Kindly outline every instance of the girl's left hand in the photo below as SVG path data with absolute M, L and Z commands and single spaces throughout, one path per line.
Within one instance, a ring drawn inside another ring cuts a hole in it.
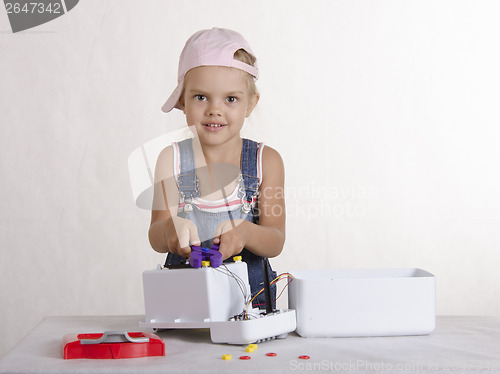
M 221 252 L 223 260 L 240 253 L 243 249 L 247 241 L 245 226 L 246 221 L 242 219 L 237 219 L 235 220 L 228 220 L 219 224 L 216 229 L 213 243 L 219 245 L 219 252 Z

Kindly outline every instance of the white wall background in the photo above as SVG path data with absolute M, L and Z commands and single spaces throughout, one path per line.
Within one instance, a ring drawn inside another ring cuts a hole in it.
M 143 314 L 141 273 L 164 260 L 148 246 L 149 213 L 134 206 L 129 180 L 127 160 L 132 151 L 144 143 L 183 125 L 181 114 L 164 115 L 159 108 L 175 86 L 178 56 L 186 39 L 199 29 L 215 26 L 234 28 L 246 36 L 259 60 L 261 101 L 256 112 L 246 126 L 245 134 L 277 148 L 285 160 L 287 176 L 288 233 L 285 252 L 273 262 L 279 271 L 303 268 L 350 267 L 421 267 L 437 275 L 438 314 L 500 314 L 500 275 L 498 271 L 500 234 L 499 111 L 500 94 L 499 3 L 494 1 L 182 1 L 82 0 L 70 13 L 44 25 L 12 35 L 6 13 L 0 9 L 0 106 L 1 198 L 0 221 L 0 355 L 8 350 L 46 315 Z

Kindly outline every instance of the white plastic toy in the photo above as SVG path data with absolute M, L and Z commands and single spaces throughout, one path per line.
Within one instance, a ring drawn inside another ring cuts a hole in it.
M 144 322 L 140 324 L 142 328 L 164 329 L 187 328 L 210 328 L 211 340 L 215 343 L 245 344 L 277 338 L 285 338 L 286 334 L 296 329 L 296 318 L 294 310 L 286 310 L 268 311 L 256 309 L 250 309 L 249 303 L 251 295 L 248 279 L 248 272 L 246 263 L 238 260 L 233 263 L 223 264 L 217 267 L 205 266 L 198 268 L 186 268 L 170 269 L 159 266 L 154 270 L 144 271 L 143 277 L 145 304 L 146 313 Z

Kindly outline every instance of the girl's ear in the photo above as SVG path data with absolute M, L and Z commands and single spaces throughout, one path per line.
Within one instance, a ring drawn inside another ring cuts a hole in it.
M 249 102 L 246 115 L 246 118 L 248 118 L 251 114 L 253 110 L 257 104 L 260 98 L 260 96 L 257 92 L 256 94 L 249 98 Z

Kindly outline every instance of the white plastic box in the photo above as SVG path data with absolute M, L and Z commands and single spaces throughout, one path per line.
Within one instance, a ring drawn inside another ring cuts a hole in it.
M 210 267 L 179 269 L 159 269 L 143 271 L 143 279 L 145 306 L 145 322 L 141 323 L 141 327 L 156 328 L 201 328 L 209 326 L 208 322 L 221 321 L 226 321 L 231 317 L 241 313 L 245 304 L 243 292 L 250 296 L 250 288 L 248 284 L 248 273 L 246 263 L 240 261 L 215 269 Z M 231 271 L 234 276 L 228 276 L 227 270 Z M 240 283 L 236 282 L 235 277 L 239 277 Z
M 289 272 L 296 278 L 290 283 L 288 294 L 289 308 L 296 309 L 297 323 L 296 332 L 303 337 L 346 337 L 422 335 L 431 333 L 435 327 L 435 277 L 427 271 L 414 268 L 401 268 L 399 269 L 353 269 L 331 270 L 301 270 Z

